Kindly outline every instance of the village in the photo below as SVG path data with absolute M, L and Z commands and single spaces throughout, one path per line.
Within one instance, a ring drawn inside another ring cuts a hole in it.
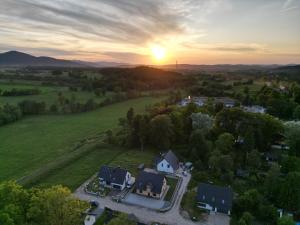
M 85 225 L 91 225 L 95 224 L 98 218 L 106 211 L 119 211 L 128 214 L 141 224 L 168 224 L 172 225 L 181 224 L 217 224 L 224 225 L 229 224 L 229 214 L 230 216 L 233 200 L 233 190 L 229 187 L 224 187 L 208 183 L 199 183 L 197 190 L 197 198 L 194 200 L 198 207 L 208 214 L 205 221 L 196 223 L 182 216 L 180 210 L 180 203 L 189 183 L 191 177 L 190 173 L 193 167 L 191 162 L 181 163 L 171 150 L 154 159 L 154 168 L 144 168 L 143 162 L 138 168 L 139 172 L 136 178 L 125 168 L 105 166 L 101 167 L 98 174 L 75 191 L 75 196 L 83 200 L 87 200 L 95 207 L 88 212 L 85 221 Z M 98 188 L 90 190 L 93 184 Z

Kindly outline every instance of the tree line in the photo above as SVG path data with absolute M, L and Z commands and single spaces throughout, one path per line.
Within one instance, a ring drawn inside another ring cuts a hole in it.
M 146 114 L 136 114 L 133 109 L 129 109 L 125 117 L 119 120 L 120 129 L 107 131 L 107 142 L 130 147 L 137 147 L 144 151 L 149 147 L 157 148 L 157 153 L 166 151 L 171 147 L 183 161 L 192 161 L 194 166 L 190 188 L 196 187 L 198 183 L 212 181 L 221 185 L 231 185 L 240 194 L 234 204 L 233 217 L 233 224 L 242 225 L 247 216 L 271 225 L 277 223 L 277 208 L 281 208 L 286 212 L 293 212 L 300 217 L 300 174 L 297 166 L 300 154 L 299 147 L 300 128 L 289 125 L 289 128 L 278 119 L 270 115 L 245 112 L 239 108 L 221 108 L 217 105 L 207 105 L 199 107 L 192 103 L 184 107 L 162 103 L 147 109 Z M 273 151 L 272 146 L 277 140 L 278 134 L 285 135 L 290 149 L 280 153 L 281 157 L 275 167 L 264 159 L 266 154 Z M 244 171 L 247 175 L 241 178 L 236 171 Z M 168 102 L 172 102 L 177 95 L 174 95 Z

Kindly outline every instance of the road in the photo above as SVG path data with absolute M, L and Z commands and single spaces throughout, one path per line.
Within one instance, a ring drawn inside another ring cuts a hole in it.
M 89 201 L 93 200 L 99 202 L 100 207 L 107 207 L 113 210 L 122 212 L 128 214 L 133 214 L 142 222 L 146 224 L 150 224 L 153 222 L 158 222 L 163 224 L 174 225 L 194 225 L 198 224 L 205 225 L 228 225 L 230 221 L 227 221 L 226 216 L 220 218 L 216 215 L 218 217 L 210 217 L 207 222 L 193 222 L 184 218 L 180 214 L 180 204 L 183 196 L 186 191 L 189 182 L 191 178 L 190 173 L 186 176 L 182 176 L 183 179 L 177 197 L 173 206 L 169 211 L 165 212 L 159 212 L 149 209 L 137 206 L 122 204 L 124 203 L 118 203 L 114 201 L 109 197 L 102 198 L 86 194 L 84 190 L 84 186 L 88 183 L 88 181 L 85 183 L 75 191 L 74 195 L 78 198 L 82 200 Z

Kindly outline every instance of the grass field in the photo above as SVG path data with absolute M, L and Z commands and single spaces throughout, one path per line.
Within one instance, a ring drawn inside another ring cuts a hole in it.
M 132 107 L 138 112 L 144 111 L 146 105 L 152 104 L 163 99 L 146 97 L 115 104 L 104 107 L 98 110 L 86 113 L 68 115 L 46 116 L 42 116 L 28 117 L 18 122 L 0 127 L 0 181 L 11 179 L 17 179 L 28 174 L 37 169 L 63 155 L 72 152 L 74 148 L 74 144 L 87 137 L 103 132 L 108 129 L 116 127 L 118 123 L 118 118 L 125 116 L 128 109 Z M 72 164 L 69 165 L 71 168 L 68 172 L 73 171 L 80 181 L 79 173 L 85 173 L 83 166 L 89 166 L 87 164 L 94 160 L 103 160 L 103 162 L 109 161 L 108 154 L 110 150 L 105 151 L 94 151 L 93 154 L 85 156 L 81 159 L 76 161 L 76 165 L 72 168 Z M 56 177 L 49 177 L 49 181 L 45 178 L 45 183 L 60 183 L 53 181 L 60 180 Z M 67 184 L 68 175 L 66 174 L 62 178 Z M 98 168 L 101 161 L 94 164 Z M 78 183 L 73 181 L 74 175 L 71 182 Z M 74 168 L 78 168 L 77 172 Z
M 152 162 L 155 156 L 154 152 L 150 150 L 146 150 L 142 152 L 138 150 L 128 150 L 111 146 L 106 147 L 108 148 L 98 148 L 81 158 L 73 162 L 69 165 L 65 167 L 55 171 L 53 173 L 42 179 L 37 183 L 38 185 L 47 186 L 58 184 L 61 184 L 68 187 L 73 191 L 99 170 L 102 165 L 119 166 L 128 170 L 133 176 L 137 176 L 138 172 L 137 167 L 140 163 L 145 163 L 145 165 L 150 166 L 152 165 Z
M 96 102 L 101 102 L 106 97 L 101 96 L 97 96 L 92 92 L 81 91 L 73 92 L 69 91 L 68 87 L 52 86 L 44 86 L 36 84 L 16 83 L 0 83 L 0 90 L 4 91 L 5 90 L 10 90 L 14 88 L 19 89 L 39 89 L 42 93 L 38 95 L 22 96 L 13 96 L 15 97 L 10 96 L 8 97 L 0 96 L 0 104 L 10 103 L 11 104 L 16 104 L 21 101 L 26 100 L 42 101 L 46 103 L 48 107 L 52 104 L 57 103 L 58 99 L 58 94 L 60 91 L 63 95 L 63 96 L 70 99 L 72 95 L 74 96 L 76 100 L 80 102 L 84 102 L 88 100 L 88 99 L 92 99 Z

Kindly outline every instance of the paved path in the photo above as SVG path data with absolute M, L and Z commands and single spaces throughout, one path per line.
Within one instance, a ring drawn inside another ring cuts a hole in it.
M 207 222 L 200 222 L 196 223 L 191 221 L 184 218 L 180 215 L 180 203 L 182 199 L 184 193 L 186 192 L 187 186 L 191 177 L 188 173 L 188 176 L 182 176 L 183 180 L 173 207 L 168 211 L 163 213 L 155 211 L 145 208 L 137 206 L 122 204 L 124 203 L 118 203 L 114 201 L 109 197 L 102 198 L 94 196 L 89 195 L 84 192 L 84 187 L 88 181 L 75 191 L 74 195 L 80 199 L 83 200 L 89 201 L 93 200 L 99 202 L 100 207 L 107 207 L 113 210 L 123 212 L 129 214 L 133 214 L 142 222 L 148 224 L 152 222 L 158 222 L 163 224 L 174 225 L 193 225 L 197 224 L 208 225 L 228 225 L 227 220 L 223 221 L 223 219 L 217 220 L 213 218 L 209 218 Z

